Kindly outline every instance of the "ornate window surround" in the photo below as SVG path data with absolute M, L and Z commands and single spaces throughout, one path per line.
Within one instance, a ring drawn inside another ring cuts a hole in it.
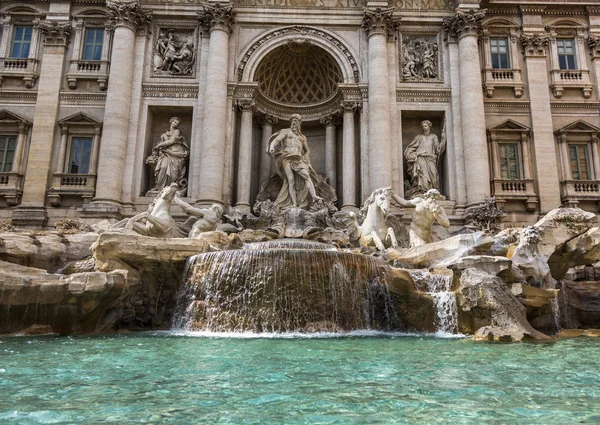
M 24 174 L 24 169 L 23 160 L 26 158 L 24 154 L 30 131 L 31 126 L 31 122 L 7 110 L 0 110 L 0 133 L 4 135 L 15 135 L 17 138 L 12 170 L 9 172 L 0 172 L 0 197 L 4 197 L 7 204 L 11 206 L 15 206 L 19 203 L 22 193 L 22 189 Z
M 581 89 L 583 93 L 584 98 L 590 98 L 593 90 L 593 85 L 590 79 L 590 71 L 588 68 L 586 46 L 586 27 L 577 21 L 571 20 L 560 19 L 548 25 L 546 28 L 550 35 L 550 63 L 551 87 L 555 98 L 561 98 L 565 89 Z M 573 38 L 575 42 L 577 69 L 573 70 L 561 70 L 559 64 L 557 40 L 561 38 Z
M 488 135 L 489 151 L 491 153 L 492 181 L 492 195 L 496 198 L 497 202 L 504 203 L 508 201 L 519 201 L 524 203 L 526 211 L 535 211 L 538 201 L 531 172 L 532 166 L 529 142 L 531 134 L 531 129 L 526 126 L 511 119 L 509 119 L 496 126 L 492 127 L 487 130 Z M 518 145 L 519 157 L 519 167 L 522 172 L 519 179 L 503 179 L 500 174 L 499 145 L 503 143 L 513 143 Z
M 52 187 L 48 192 L 48 200 L 52 206 L 60 206 L 61 198 L 65 196 L 72 196 L 81 197 L 84 203 L 89 203 L 95 194 L 95 186 L 97 175 L 98 152 L 99 152 L 102 123 L 81 112 L 80 112 L 62 119 L 58 121 L 61 131 L 61 139 L 58 162 L 56 169 L 53 175 Z M 74 174 L 68 173 L 68 161 L 73 137 L 88 137 L 92 138 L 92 154 L 90 159 L 89 170 L 88 174 Z
M 561 197 L 563 202 L 571 206 L 575 206 L 581 201 L 591 200 L 596 202 L 600 202 L 600 159 L 599 155 L 600 133 L 600 128 L 594 126 L 583 120 L 579 120 L 555 131 L 556 138 L 559 148 L 559 152 L 561 172 Z M 572 178 L 568 145 L 570 144 L 584 144 L 588 146 L 590 178 L 589 180 L 575 180 Z
M 106 10 L 95 8 L 86 8 L 73 15 L 75 33 L 73 45 L 73 55 L 70 63 L 69 70 L 66 76 L 68 85 L 70 89 L 77 89 L 78 80 L 97 80 L 100 90 L 106 90 L 108 81 L 110 61 L 110 54 L 112 46 L 112 35 L 114 27 L 111 25 L 110 16 Z M 87 28 L 102 28 L 105 30 L 104 35 L 101 60 L 95 61 L 83 60 L 84 39 Z
M 518 43 L 518 34 L 519 26 L 515 23 L 509 20 L 500 18 L 492 18 L 483 23 L 482 28 L 482 42 L 483 54 L 482 56 L 484 64 L 482 73 L 484 89 L 487 97 L 493 97 L 494 91 L 497 87 L 505 87 L 512 88 L 516 98 L 520 98 L 523 94 L 524 86 L 520 61 Z M 492 68 L 490 38 L 503 37 L 508 39 L 508 44 L 511 69 L 496 69 Z
M 39 63 L 39 48 L 41 36 L 39 26 L 40 21 L 44 18 L 43 13 L 37 9 L 31 6 L 20 4 L 16 4 L 8 7 L 0 12 L 2 19 L 2 34 L 0 42 L 0 87 L 5 78 L 21 78 L 26 88 L 32 88 L 34 85 L 39 75 L 38 71 Z M 10 52 L 15 25 L 25 25 L 33 27 L 29 56 L 22 59 L 14 59 L 10 58 Z

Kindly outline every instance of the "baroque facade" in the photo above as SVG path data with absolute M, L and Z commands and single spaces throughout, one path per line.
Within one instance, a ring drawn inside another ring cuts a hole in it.
M 272 134 L 289 127 L 291 115 L 300 114 L 313 168 L 336 190 L 338 209 L 355 209 L 376 188 L 391 186 L 397 195 L 408 198 L 435 187 L 446 197 L 442 202 L 454 225 L 460 225 L 466 209 L 492 196 L 505 208 L 508 223 L 527 224 L 560 205 L 576 206 L 597 213 L 600 203 L 600 10 L 596 1 L 428 0 L 236 0 L 231 3 L 194 0 L 32 0 L 0 2 L 0 15 L 3 25 L 0 37 L 0 218 L 18 226 L 41 227 L 69 217 L 91 222 L 104 218 L 119 219 L 145 210 L 159 191 L 175 182 L 185 202 L 202 206 L 218 203 L 250 211 L 263 185 L 276 171 L 268 151 Z

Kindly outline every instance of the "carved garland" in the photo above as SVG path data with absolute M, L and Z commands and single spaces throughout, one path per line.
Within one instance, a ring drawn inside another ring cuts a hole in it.
M 520 39 L 524 49 L 524 54 L 532 56 L 536 55 L 539 56 L 545 56 L 546 52 L 545 48 L 549 43 L 551 38 L 549 35 L 527 34 L 523 34 Z
M 297 25 L 292 27 L 281 28 L 264 35 L 254 43 L 252 45 L 245 53 L 238 68 L 237 75 L 238 81 L 242 81 L 244 70 L 251 56 L 255 53 L 257 49 L 271 39 L 284 35 L 297 33 L 303 35 L 313 35 L 324 39 L 337 47 L 347 59 L 350 64 L 353 71 L 354 80 L 357 84 L 360 80 L 360 74 L 358 64 L 356 60 L 344 43 L 335 37 L 321 30 L 314 28 Z

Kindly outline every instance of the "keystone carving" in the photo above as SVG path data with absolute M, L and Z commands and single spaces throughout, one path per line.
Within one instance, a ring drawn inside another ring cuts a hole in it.
M 454 17 L 445 18 L 443 22 L 444 29 L 449 35 L 454 36 L 474 35 L 476 36 L 481 27 L 481 24 L 487 13 L 487 9 L 475 10 L 472 9 L 468 10 L 463 10 L 457 9 Z
M 394 33 L 398 31 L 400 25 L 399 22 L 393 20 L 393 8 L 387 8 L 385 9 L 377 8 L 373 10 L 365 9 L 364 11 L 363 22 L 361 26 L 367 33 L 368 37 L 375 34 L 382 34 L 391 37 Z
M 39 28 L 43 35 L 45 36 L 44 41 L 44 45 L 49 45 L 66 46 L 69 44 L 72 31 L 72 26 L 68 23 L 60 23 L 56 21 L 47 21 L 39 23 Z
M 115 26 L 126 26 L 135 30 L 142 28 L 151 22 L 152 18 L 152 12 L 144 11 L 140 6 L 137 0 L 108 0 L 106 5 L 111 15 L 111 20 Z
M 207 5 L 203 6 L 203 12 L 200 12 L 198 18 L 200 23 L 206 31 L 211 31 L 215 29 L 225 30 L 223 31 L 231 32 L 231 26 L 235 23 L 234 18 L 233 7 L 231 4 L 223 5 L 219 3 L 215 3 L 214 5 Z
M 540 56 L 545 56 L 546 52 L 545 48 L 549 43 L 551 38 L 549 35 L 527 34 L 523 34 L 520 39 L 526 56 L 531 56 L 535 55 Z

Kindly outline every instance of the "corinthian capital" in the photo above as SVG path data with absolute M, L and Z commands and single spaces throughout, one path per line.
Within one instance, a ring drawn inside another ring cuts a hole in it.
M 486 9 L 477 10 L 473 9 L 465 10 L 457 9 L 454 17 L 444 19 L 443 24 L 445 31 L 451 36 L 457 36 L 459 37 L 469 35 L 476 36 L 481 28 L 481 24 L 486 15 L 487 11 Z
M 152 13 L 143 10 L 140 6 L 138 0 L 107 0 L 107 7 L 111 15 L 111 22 L 112 26 L 126 26 L 134 30 L 144 27 L 152 21 Z
M 600 36 L 594 35 L 590 35 L 588 39 L 588 44 L 590 48 L 592 51 L 592 55 L 595 57 L 600 57 Z
M 551 38 L 549 35 L 529 34 L 523 34 L 520 39 L 526 56 L 545 56 L 546 52 L 545 48 L 549 43 Z
M 236 101 L 236 106 L 242 110 L 246 110 L 251 111 L 252 109 L 253 111 L 256 106 L 256 102 L 252 99 L 240 99 Z
M 343 100 L 340 104 L 340 109 L 344 112 L 354 112 L 358 109 L 360 108 L 360 103 L 356 101 L 348 100 Z
M 44 21 L 39 23 L 39 28 L 44 36 L 44 44 L 47 45 L 66 46 L 69 44 L 72 31 L 72 27 L 70 23 L 60 23 L 56 21 Z
M 230 32 L 232 26 L 235 22 L 234 20 L 233 5 L 229 4 L 224 4 L 216 3 L 203 6 L 203 12 L 200 12 L 198 18 L 201 24 L 207 31 L 218 30 L 222 30 Z
M 362 27 L 366 32 L 368 36 L 379 34 L 385 35 L 389 37 L 397 31 L 399 27 L 399 22 L 393 20 L 392 16 L 393 14 L 393 8 L 387 8 L 385 9 L 378 8 L 374 9 L 365 9 L 364 12 Z

